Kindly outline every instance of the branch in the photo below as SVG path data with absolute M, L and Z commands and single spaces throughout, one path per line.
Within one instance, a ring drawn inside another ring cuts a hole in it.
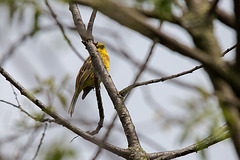
M 209 11 L 208 14 L 209 15 L 211 16 L 215 11 L 217 7 L 217 5 L 219 1 L 220 0 L 214 0 L 214 1 L 210 3 L 212 3 Z
M 236 37 L 237 41 L 236 56 L 235 68 L 236 72 L 240 74 L 240 21 L 239 23 L 240 17 L 240 11 L 239 9 L 240 5 L 240 1 L 238 0 L 234 0 L 234 6 L 235 18 L 236 16 L 235 21 L 235 25 Z M 240 152 L 239 150 L 239 154 L 240 156 Z
M 36 121 L 41 122 L 49 122 L 50 123 L 54 121 L 51 119 L 45 118 L 47 119 L 40 119 L 39 117 L 35 117 L 33 116 L 22 108 L 20 105 L 16 105 L 7 101 L 4 100 L 0 100 L 0 102 L 2 102 L 12 106 L 16 108 L 20 109 L 20 111 L 24 113 L 29 117 Z
M 174 75 L 164 77 L 157 79 L 155 79 L 147 81 L 135 83 L 123 89 L 118 93 L 122 94 L 120 95 L 124 97 L 128 92 L 134 88 L 145 85 L 161 82 L 163 82 L 167 80 L 169 80 L 185 75 L 193 72 L 201 68 L 204 68 L 202 67 L 204 66 L 200 65 L 198 66 L 197 66 L 189 70 L 185 71 L 182 72 Z
M 149 38 L 155 41 L 164 45 L 170 49 L 177 52 L 182 53 L 182 54 L 202 62 L 210 63 L 209 58 L 209 57 L 205 55 L 202 51 L 196 49 L 188 48 L 190 47 L 184 45 L 172 38 L 164 34 L 157 29 L 153 27 L 147 23 L 147 18 L 145 17 L 134 9 L 121 6 L 109 0 L 104 0 L 100 1 L 96 0 L 72 0 L 80 4 L 86 5 L 98 10 L 107 16 L 121 24 L 136 31 Z
M 235 17 L 232 15 L 219 8 L 216 8 L 215 13 L 218 20 L 229 27 L 234 28 L 235 28 Z
M 202 150 L 209 147 L 210 146 L 226 139 L 230 137 L 230 134 L 228 130 L 228 126 L 226 124 L 221 127 L 220 127 L 212 134 L 206 138 L 199 142 L 195 144 L 194 144 L 182 149 L 176 150 L 171 151 L 154 153 L 150 154 L 150 159 L 155 160 L 167 160 L 182 156 L 195 152 Z
M 88 39 L 87 36 L 87 31 L 84 23 L 83 23 L 81 15 L 79 10 L 78 9 L 77 4 L 73 3 L 69 3 L 69 8 L 72 14 L 75 26 L 77 27 L 75 28 L 79 28 L 77 30 L 83 41 L 86 41 Z
M 94 41 L 94 37 L 92 35 L 93 26 L 95 17 L 96 17 L 97 11 L 95 10 L 93 10 L 89 21 L 87 29 L 87 34 L 89 38 L 90 36 L 90 39 Z
M 126 60 L 133 64 L 134 65 L 138 68 L 142 68 L 141 67 L 142 64 L 132 56 L 131 57 L 131 53 L 128 53 L 126 48 L 125 49 L 121 47 L 122 46 L 126 46 L 126 44 L 121 41 L 116 41 L 116 43 L 120 44 L 120 47 L 119 49 L 118 49 L 112 45 L 110 44 L 107 45 L 110 50 L 114 53 L 119 56 L 119 54 L 123 56 L 125 59 Z M 167 74 L 160 71 L 159 70 L 159 69 L 152 67 L 147 65 L 146 68 L 147 71 L 159 77 L 167 76 L 165 75 Z M 181 87 L 185 87 L 191 89 L 192 89 L 192 86 L 191 86 L 187 83 L 176 80 L 173 80 L 169 82 L 173 82 L 175 84 L 179 85 Z M 104 42 L 104 40 L 101 40 L 101 42 Z
M 145 61 L 141 66 L 139 72 L 136 76 L 134 81 L 133 82 L 133 83 L 137 83 L 136 82 L 139 78 L 140 76 L 143 72 L 146 67 L 147 67 L 147 63 L 148 63 L 151 56 L 156 43 L 154 42 L 151 48 Z M 106 141 L 113 127 L 117 117 L 117 115 L 116 113 L 105 135 L 102 140 L 105 141 Z M 95 160 L 100 153 L 102 149 L 102 148 L 99 147 L 98 150 L 95 155 L 92 159 L 93 160 Z M 129 96 L 131 91 L 129 91 L 127 96 L 125 97 L 124 102 L 126 101 L 127 97 L 128 96 Z
M 1 52 L 2 56 L 0 60 L 0 65 L 2 66 L 5 62 L 7 60 L 12 56 L 17 47 L 18 47 L 24 42 L 25 42 L 26 39 L 30 36 L 31 36 L 32 32 L 31 30 L 30 32 L 23 34 L 17 41 L 12 44 L 6 53 L 2 53 Z
M 156 43 L 154 42 L 151 48 L 145 61 L 140 67 L 139 71 L 134 80 L 132 84 L 132 85 L 136 84 L 136 83 L 145 69 L 146 69 L 147 63 L 148 63 L 151 56 L 153 52 L 153 50 L 155 46 Z M 122 97 L 125 97 L 124 102 L 125 101 L 126 101 L 127 98 L 131 92 L 131 90 L 134 88 L 129 88 L 129 89 L 126 93 L 126 94 L 125 95 L 121 94 L 121 91 L 119 92 Z M 127 94 L 126 98 L 125 96 Z
M 116 120 L 118 116 L 119 115 L 115 114 L 113 119 L 112 120 L 112 121 L 107 130 L 107 131 L 102 139 L 103 142 L 105 142 L 109 136 L 111 131 L 112 131 L 113 128 Z M 102 147 L 98 147 L 98 149 L 94 156 L 93 156 L 92 160 L 96 160 L 96 159 L 102 150 Z
M 187 74 L 189 74 L 199 69 L 203 68 L 203 65 L 198 65 L 200 66 L 195 66 L 195 67 L 189 70 L 184 71 L 180 73 L 173 75 L 160 78 L 142 82 L 134 83 L 131 85 L 123 89 L 119 92 L 121 96 L 125 97 L 128 92 L 134 88 L 145 85 L 156 83 L 163 82 L 167 80 L 171 80 L 175 78 L 177 78 L 183 76 Z M 223 52 L 222 53 L 221 55 L 224 56 L 229 52 L 235 48 L 236 48 L 237 44 L 236 44 L 231 47 L 227 49 Z
M 54 12 L 50 5 L 49 6 L 48 0 L 45 0 L 45 3 L 48 8 L 50 12 L 52 17 L 53 17 L 61 32 L 64 37 L 64 38 L 67 42 L 70 47 L 73 51 L 80 59 L 84 61 L 85 60 L 77 50 L 72 44 L 70 40 L 67 36 L 64 30 L 64 28 L 60 22 L 58 21 L 57 16 Z
M 39 143 L 37 150 L 32 160 L 35 160 L 38 154 L 43 142 L 43 138 L 44 139 L 47 127 L 47 123 L 45 123 L 44 132 L 43 130 L 42 136 Z
M 231 72 L 229 67 L 223 62 L 219 63 L 220 62 L 215 60 L 211 56 L 200 50 L 195 48 L 191 48 L 170 37 L 152 26 L 147 22 L 148 19 L 134 9 L 121 6 L 109 0 L 104 0 L 100 1 L 96 0 L 72 0 L 80 4 L 86 5 L 98 10 L 107 16 L 121 24 L 136 31 L 149 38 L 165 46 L 173 51 L 175 51 L 183 55 L 194 59 L 202 63 L 206 67 L 213 72 L 218 76 L 225 80 L 230 84 L 232 84 L 232 87 L 240 90 L 240 85 L 239 81 L 240 77 L 236 74 Z
M 100 91 L 100 87 L 99 83 L 100 84 L 98 79 L 97 76 L 93 76 L 96 78 L 94 78 L 95 84 L 96 94 L 98 107 L 99 113 L 99 120 L 97 128 L 93 131 L 89 133 L 92 135 L 98 134 L 98 133 L 102 127 L 103 125 L 104 117 L 104 113 L 102 101 Z
M 139 150 L 140 146 L 141 148 L 139 140 L 136 133 L 135 127 L 131 119 L 131 117 L 124 103 L 123 102 L 122 98 L 119 94 L 110 76 L 105 67 L 96 47 L 91 39 L 87 39 L 85 42 L 86 49 L 87 49 L 91 57 L 93 67 L 97 74 L 96 74 L 103 83 L 111 99 L 119 117 L 123 127 L 128 143 L 128 147 L 133 147 L 131 148 Z M 81 23 L 78 23 L 78 21 L 82 22 L 80 14 L 78 10 L 79 15 L 75 14 L 76 13 L 78 9 L 76 5 L 71 3 L 70 4 L 70 9 L 73 15 L 73 18 L 79 34 L 81 35 L 83 27 Z M 140 157 L 144 156 L 143 150 L 141 149 L 143 151 L 139 152 L 136 153 L 132 156 L 140 156 Z
M 86 46 L 88 51 L 91 56 L 94 69 L 96 70 L 98 74 L 97 74 L 103 83 L 112 101 L 117 112 L 121 122 L 124 129 L 125 135 L 127 136 L 128 144 L 129 147 L 138 147 L 140 146 L 138 138 L 136 133 L 135 128 L 133 124 L 129 113 L 125 105 L 122 100 L 122 99 L 117 90 L 111 78 L 104 65 L 100 56 L 97 51 L 96 47 L 91 40 L 90 41 L 86 41 Z
M 20 93 L 31 101 L 44 112 L 46 113 L 53 118 L 54 118 L 55 122 L 56 123 L 65 127 L 78 135 L 86 140 L 87 140 L 92 143 L 102 147 L 107 150 L 120 156 L 125 158 L 128 157 L 129 153 L 130 152 L 126 149 L 123 149 L 107 143 L 103 142 L 95 137 L 87 133 L 86 133 L 72 124 L 68 121 L 59 115 L 54 111 L 50 108 L 48 107 L 38 99 L 31 93 L 27 90 L 20 84 L 8 73 L 0 66 L 0 72 L 6 79 L 8 81 L 20 91 Z

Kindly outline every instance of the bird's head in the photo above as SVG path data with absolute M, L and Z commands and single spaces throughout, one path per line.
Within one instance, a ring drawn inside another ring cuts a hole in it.
M 100 49 L 105 49 L 105 47 L 103 43 L 98 43 L 97 42 L 96 47 L 99 51 L 99 49 L 102 50 Z

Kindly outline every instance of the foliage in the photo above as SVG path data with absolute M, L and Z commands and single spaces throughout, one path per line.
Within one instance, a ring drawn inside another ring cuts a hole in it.
M 43 156 L 44 154 L 44 160 L 59 160 L 70 159 L 74 159 L 76 155 L 75 154 L 75 153 L 71 147 L 70 146 L 66 146 L 61 142 L 54 142 L 49 146 L 48 147 L 48 151 L 47 149 L 46 153 L 42 153 Z
M 218 101 L 216 97 L 203 90 L 203 88 L 197 88 L 198 90 L 199 96 L 189 98 L 189 100 L 184 100 L 183 104 L 183 108 L 185 111 L 185 121 L 182 125 L 184 129 L 182 130 L 182 134 L 179 138 L 181 143 L 182 142 L 189 139 L 187 138 L 195 135 L 196 142 L 197 141 L 198 141 L 200 136 L 201 138 L 202 136 L 203 130 L 206 137 L 217 129 L 223 117 L 222 118 L 222 114 L 218 109 Z M 204 128 L 202 124 L 206 124 Z
M 39 86 L 31 90 L 35 94 L 39 94 L 44 95 L 47 97 L 49 106 L 52 106 L 55 98 L 56 97 L 62 106 L 62 107 L 66 108 L 67 106 L 67 102 L 66 97 L 67 97 L 64 92 L 66 91 L 67 86 L 69 78 L 69 77 L 67 74 L 60 82 L 60 84 L 56 84 L 56 81 L 54 77 L 50 77 L 44 80 L 41 80 L 40 77 L 36 76 L 36 79 L 39 84 Z
M 152 10 L 157 17 L 161 20 L 168 20 L 172 19 L 173 7 L 176 6 L 174 0 L 137 0 L 138 4 L 137 6 L 143 8 L 147 5 L 148 6 L 152 6 L 150 7 L 146 7 L 149 8 L 153 8 Z

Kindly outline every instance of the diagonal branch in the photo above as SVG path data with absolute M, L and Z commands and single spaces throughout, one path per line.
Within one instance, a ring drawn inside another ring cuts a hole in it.
M 73 18 L 75 26 L 78 28 L 77 30 L 83 41 L 85 41 L 87 38 L 87 33 L 85 25 L 82 20 L 82 18 L 79 10 L 78 9 L 77 4 L 75 3 L 69 3 L 69 10 L 71 11 Z
M 119 92 L 121 95 L 121 96 L 125 97 L 128 92 L 134 88 L 145 85 L 156 83 L 163 82 L 167 80 L 169 80 L 185 75 L 193 72 L 201 68 L 204 68 L 202 67 L 204 66 L 200 65 L 198 66 L 197 66 L 189 70 L 185 71 L 182 72 L 174 75 L 164 77 L 157 79 L 150 80 L 141 82 L 135 83 L 123 89 Z
M 219 8 L 216 8 L 215 13 L 218 20 L 229 27 L 234 28 L 235 28 L 235 17 L 232 15 Z
M 54 19 L 60 30 L 64 37 L 64 38 L 67 42 L 70 47 L 73 51 L 80 59 L 84 61 L 85 60 L 77 50 L 72 44 L 70 40 L 67 36 L 65 32 L 64 28 L 57 18 L 57 16 L 54 12 L 52 8 L 48 2 L 48 0 L 45 0 L 45 3 L 49 10 L 51 14 L 51 15 Z
M 209 147 L 210 146 L 224 140 L 228 138 L 230 138 L 230 134 L 228 130 L 228 126 L 226 124 L 221 127 L 220 127 L 212 134 L 206 138 L 199 142 L 195 144 L 189 146 L 182 149 L 170 151 L 154 153 L 150 154 L 150 159 L 155 160 L 167 160 L 182 156 L 195 152 L 202 150 Z
M 39 143 L 37 150 L 33 158 L 31 159 L 34 160 L 35 160 L 39 152 L 43 142 L 43 138 L 44 139 L 47 127 L 47 125 L 49 124 L 45 123 L 44 132 L 43 130 L 42 136 Z
M 7 72 L 0 66 L 0 72 L 6 79 L 8 81 L 20 91 L 20 93 L 31 101 L 44 112 L 46 113 L 53 118 L 54 118 L 55 122 L 56 123 L 65 127 L 83 138 L 88 141 L 104 148 L 105 149 L 118 155 L 125 158 L 128 157 L 129 153 L 130 152 L 126 149 L 123 149 L 107 143 L 103 142 L 97 138 L 87 133 L 86 133 L 72 124 L 68 121 L 59 115 L 54 111 L 50 108 L 48 107 L 42 102 L 38 99 L 31 93 L 26 89 L 19 83 Z
M 187 70 L 177 74 L 173 75 L 160 78 L 146 81 L 142 82 L 134 83 L 123 89 L 119 92 L 121 95 L 121 96 L 125 97 L 128 92 L 134 88 L 145 85 L 156 83 L 163 82 L 167 80 L 171 80 L 175 78 L 177 78 L 181 76 L 183 76 L 187 74 L 189 74 L 199 69 L 203 68 L 203 65 L 198 65 L 200 66 L 195 66 L 194 68 Z M 236 44 L 231 47 L 227 49 L 223 52 L 222 53 L 221 55 L 224 56 L 229 52 L 235 48 L 236 48 L 237 44 Z M 190 87 L 189 85 L 186 87 Z
M 121 122 L 128 142 L 128 147 L 134 147 L 134 149 L 141 147 L 140 144 L 135 128 L 135 127 L 131 119 L 131 117 L 123 101 L 121 96 L 119 94 L 117 89 L 104 65 L 96 47 L 91 39 L 86 39 L 84 43 L 91 57 L 93 67 L 99 77 L 99 78 L 103 83 L 113 103 Z M 84 31 L 80 31 L 83 27 L 81 23 L 78 23 L 79 21 L 82 22 L 81 17 L 76 4 L 70 3 L 70 9 L 72 13 L 75 24 L 80 35 L 82 38 L 81 33 Z M 139 154 L 133 156 L 144 156 L 144 153 L 140 152 L 139 153 Z M 79 14 L 75 14 L 76 12 L 79 13 Z
M 134 124 L 133 124 L 129 113 L 127 109 L 112 80 L 104 65 L 100 56 L 95 46 L 92 41 L 86 41 L 86 46 L 88 51 L 91 56 L 92 59 L 92 63 L 94 68 L 97 72 L 107 91 L 112 101 L 117 112 L 121 122 L 124 129 L 124 131 L 128 141 L 128 146 L 131 147 L 140 147 L 140 144 L 136 133 Z
M 146 69 L 147 65 L 147 63 L 148 63 L 151 56 L 152 56 L 153 50 L 155 46 L 156 43 L 154 42 L 151 48 L 145 61 L 141 66 L 139 72 L 136 76 L 134 82 L 133 80 L 133 84 L 135 84 L 137 80 L 138 80 L 142 73 L 143 73 L 144 69 Z M 113 127 L 117 117 L 117 114 L 115 114 L 109 127 L 102 140 L 105 142 L 107 139 Z M 93 160 L 95 160 L 100 153 L 102 149 L 102 148 L 99 147 L 98 150 L 95 155 L 92 159 Z M 129 90 L 128 95 L 125 97 L 124 102 L 128 99 L 127 98 L 130 94 L 131 90 Z
M 125 26 L 132 29 L 153 40 L 182 55 L 189 57 L 198 61 L 202 63 L 206 67 L 213 72 L 218 76 L 225 80 L 230 84 L 232 84 L 232 87 L 240 90 L 240 85 L 239 81 L 240 77 L 236 74 L 231 72 L 231 69 L 223 62 L 214 60 L 211 56 L 200 50 L 196 48 L 191 48 L 170 37 L 152 26 L 147 22 L 148 19 L 134 9 L 122 6 L 115 3 L 113 1 L 107 0 L 97 1 L 99 0 L 72 0 L 80 4 L 86 5 L 98 10 L 112 19 Z

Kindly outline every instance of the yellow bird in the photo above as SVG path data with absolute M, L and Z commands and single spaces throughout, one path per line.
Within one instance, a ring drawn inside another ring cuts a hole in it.
M 78 73 L 75 84 L 75 91 L 73 96 L 71 102 L 68 112 L 71 116 L 74 111 L 75 105 L 79 95 L 83 89 L 83 93 L 82 98 L 83 100 L 91 90 L 95 87 L 94 76 L 94 69 L 92 65 L 91 57 L 89 56 L 85 61 Z M 107 71 L 109 71 L 110 65 L 110 60 L 107 52 L 103 43 L 97 43 L 96 46 L 104 64 L 106 67 Z M 101 83 L 100 81 L 99 83 Z

